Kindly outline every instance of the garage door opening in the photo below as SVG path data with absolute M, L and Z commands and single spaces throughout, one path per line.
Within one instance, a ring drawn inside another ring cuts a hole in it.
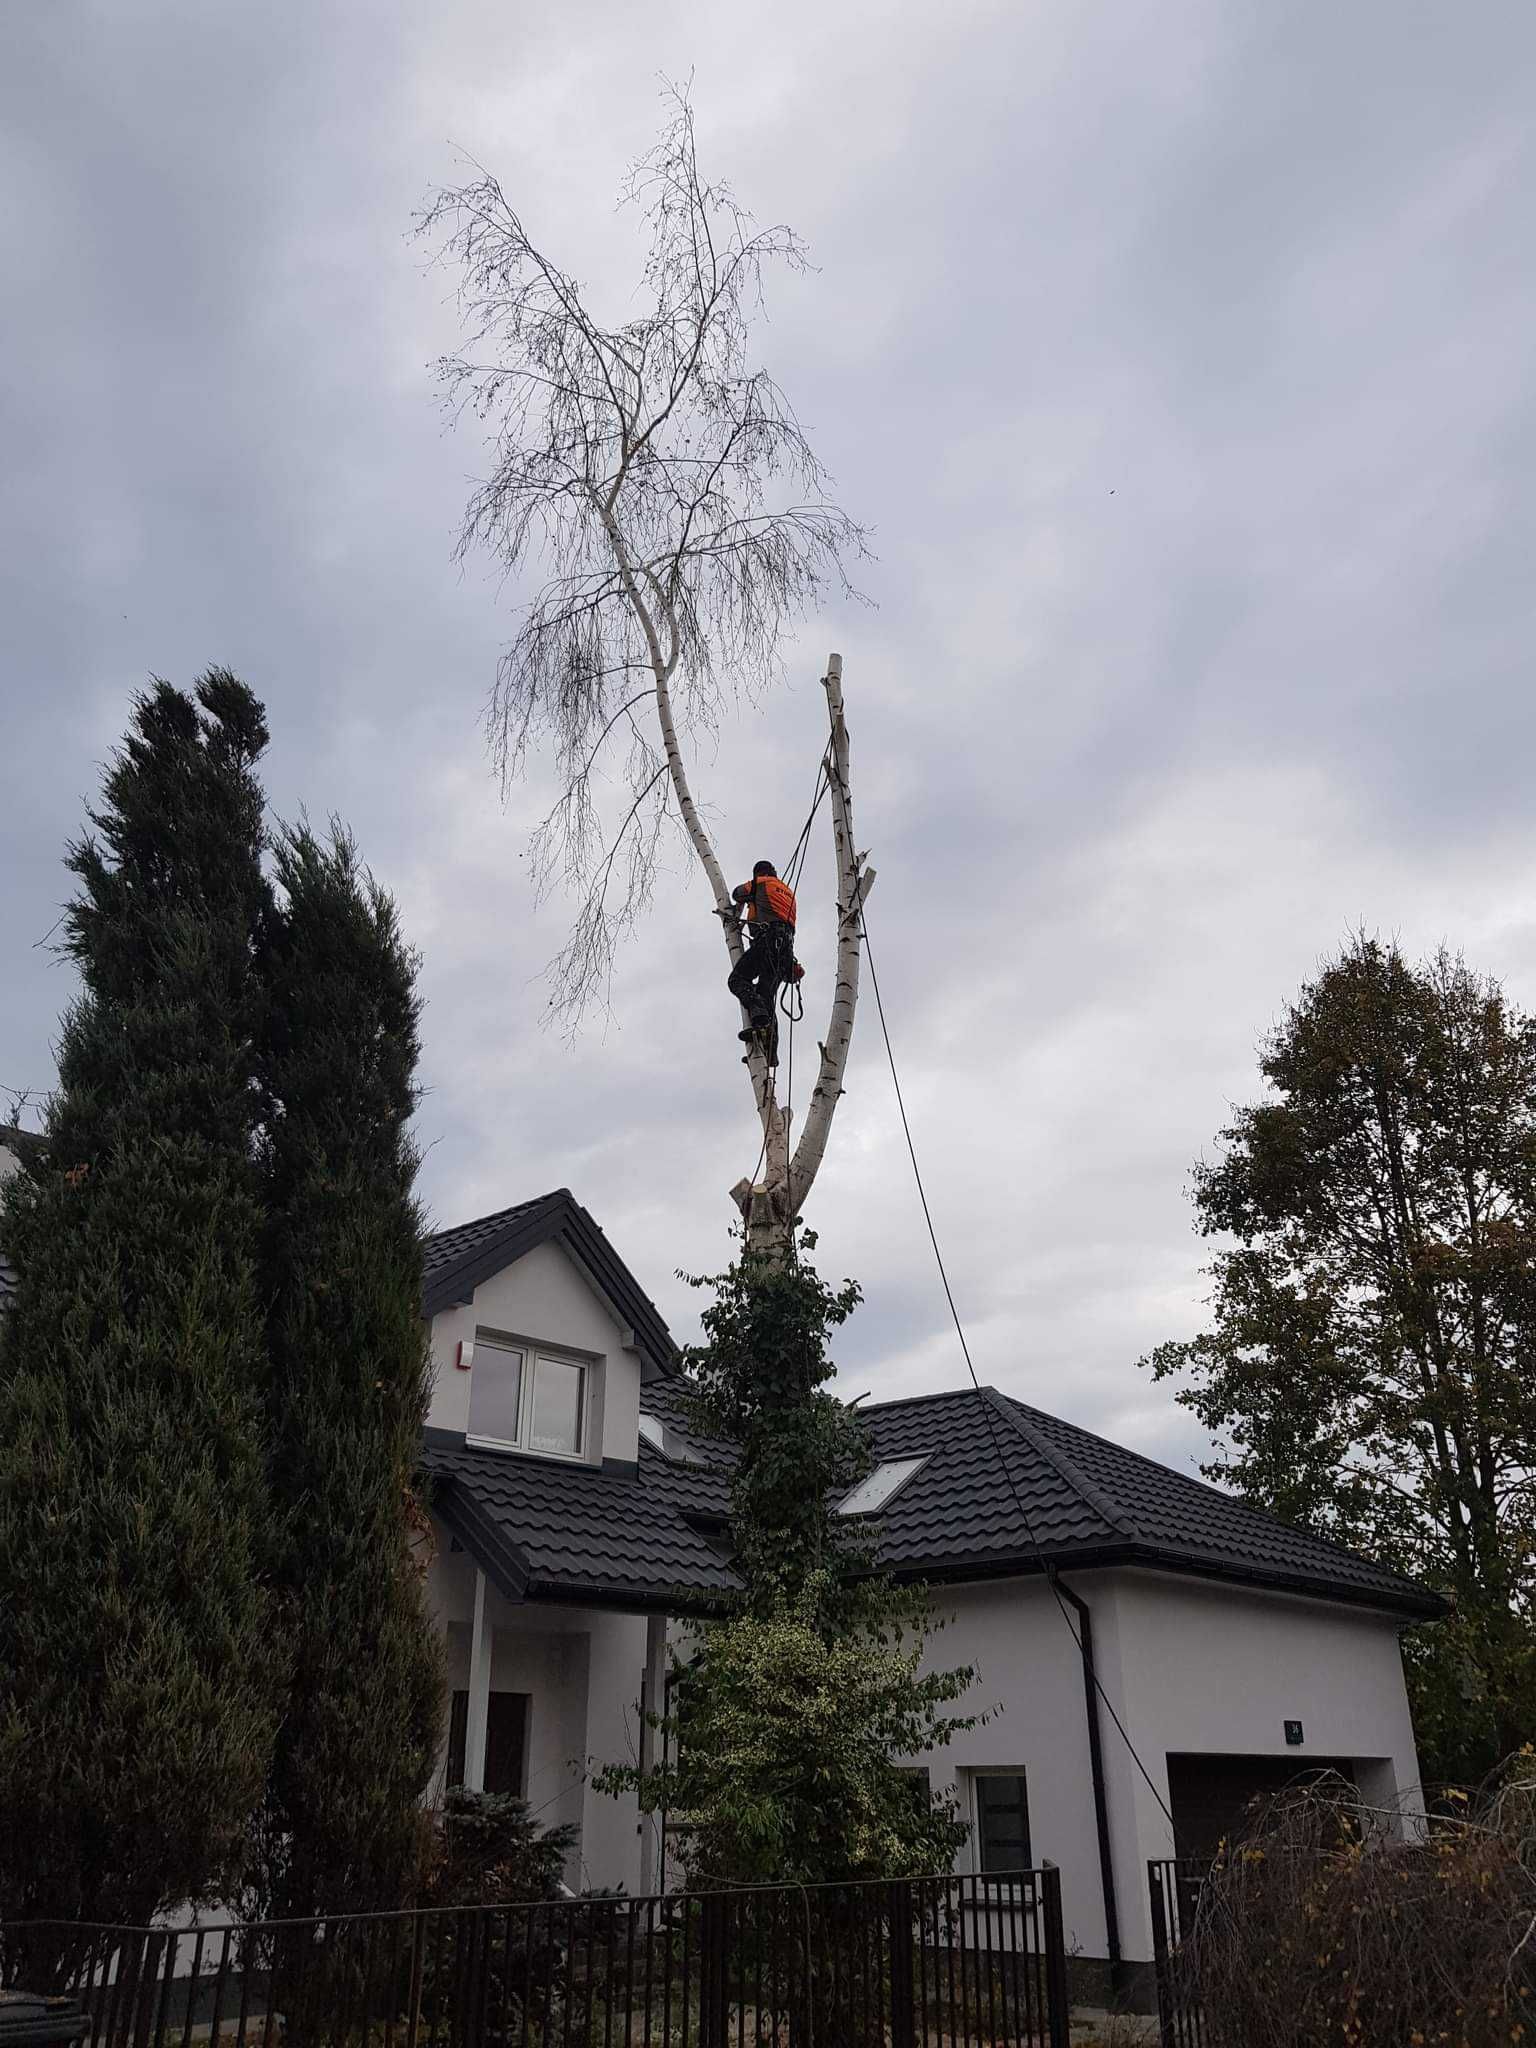
M 1346 1758 L 1171 1752 L 1166 1757 L 1176 1854 L 1180 1859 L 1208 1863 L 1214 1859 L 1223 1840 L 1231 1842 L 1249 1833 L 1260 1817 L 1259 1807 L 1283 1791 L 1305 1786 L 1326 1773 L 1334 1773 L 1358 1792 L 1354 1761 Z

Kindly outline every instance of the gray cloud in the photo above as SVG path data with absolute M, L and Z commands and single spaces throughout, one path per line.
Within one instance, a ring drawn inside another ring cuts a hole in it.
M 1176 1458 L 1199 1440 L 1134 1360 L 1199 1317 L 1199 1254 L 1181 1192 L 1187 1168 L 1253 1081 L 1253 1043 L 1312 964 L 1360 920 L 1426 946 L 1448 936 L 1536 1003 L 1532 819 L 1532 198 L 1536 20 L 1513 0 L 1457 14 L 1372 0 L 1353 8 L 813 5 L 515 10 L 474 1 L 235 10 L 118 0 L 23 11 L 0 69 L 0 256 L 8 286 L 0 483 L 0 731 L 0 1082 L 44 1086 L 67 976 L 37 948 L 65 889 L 58 858 L 139 683 L 228 661 L 268 698 L 274 808 L 346 815 L 426 955 L 426 1194 L 443 1221 L 565 1181 L 592 1207 L 685 1333 L 695 1305 L 672 1271 L 726 1258 L 724 1191 L 756 1154 L 708 902 L 685 865 L 619 975 L 613 1022 L 570 1045 L 542 1031 L 539 969 L 560 943 L 562 905 L 531 903 L 521 850 L 539 786 L 496 799 L 477 731 L 511 595 L 449 553 L 477 445 L 437 416 L 425 364 L 453 331 L 446 282 L 405 239 L 411 211 L 462 145 L 490 164 L 605 303 L 622 309 L 633 273 L 633 226 L 610 205 L 622 165 L 655 130 L 654 73 L 694 68 L 705 153 L 753 205 L 797 223 L 822 267 L 774 293 L 764 347 L 880 553 L 865 581 L 878 606 L 807 623 L 783 694 L 729 723 L 698 771 L 734 865 L 793 841 L 820 747 L 819 661 L 829 645 L 846 654 L 862 831 L 880 870 L 870 924 L 931 1194 L 982 1373 L 1013 1391 Z M 895 1392 L 956 1382 L 963 1370 L 931 1269 L 872 1014 L 865 1014 L 832 1159 L 812 1206 L 828 1269 L 858 1273 L 868 1297 L 840 1352 L 850 1387 Z M 826 982 L 826 874 L 812 865 L 806 892 L 811 1018 Z

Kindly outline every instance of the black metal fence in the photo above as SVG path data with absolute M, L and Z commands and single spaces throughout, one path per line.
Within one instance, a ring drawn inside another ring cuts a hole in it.
M 1051 1868 L 1001 1875 L 632 1898 L 616 1895 L 505 1907 L 457 1908 L 188 1929 L 15 1924 L 0 1934 L 0 1983 L 79 1994 L 90 2018 L 89 2048 L 582 2048 L 978 2048 L 1023 2044 L 1068 2048 L 1068 1992 L 1058 1872 Z
M 1183 1956 L 1184 1945 L 1194 1925 L 1202 1888 L 1211 1866 L 1204 1861 L 1151 1860 L 1148 1872 L 1161 2048 L 1205 2048 L 1206 2030 L 1192 1974 Z

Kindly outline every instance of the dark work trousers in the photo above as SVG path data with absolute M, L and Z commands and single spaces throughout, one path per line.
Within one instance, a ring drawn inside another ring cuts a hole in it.
M 729 990 L 745 1008 L 754 1027 L 771 1031 L 774 1024 L 774 1005 L 779 988 L 790 979 L 793 965 L 794 929 L 780 920 L 749 928 L 749 943 L 728 977 Z

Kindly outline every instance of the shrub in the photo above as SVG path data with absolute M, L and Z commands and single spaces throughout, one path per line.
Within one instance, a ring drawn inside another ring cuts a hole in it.
M 1367 1813 L 1338 1781 L 1276 1803 L 1252 1833 L 1226 1851 L 1206 1883 L 1178 1967 L 1186 1993 L 1203 2006 L 1210 2048 L 1386 2048 L 1479 2048 L 1536 2040 L 1536 1760 L 1523 1754 L 1479 1802 L 1466 1802 L 1462 1819 L 1435 1818 L 1404 1838 Z

